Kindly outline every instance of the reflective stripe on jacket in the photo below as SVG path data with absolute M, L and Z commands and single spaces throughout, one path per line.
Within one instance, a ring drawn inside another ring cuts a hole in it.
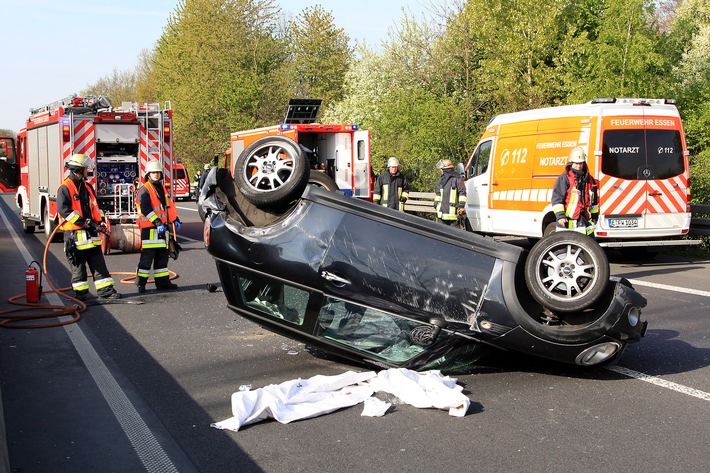
M 154 185 L 148 180 L 139 191 L 137 200 L 138 222 L 140 228 L 151 228 L 156 226 L 159 222 L 166 225 L 177 220 L 177 210 L 171 199 L 165 197 L 165 206 L 161 201 Z M 141 193 L 147 192 L 150 197 L 150 201 L 151 209 L 146 215 L 141 208 Z
M 96 223 L 103 221 L 103 214 L 99 209 L 97 200 L 93 190 L 86 182 L 82 182 L 86 189 L 89 197 L 89 207 L 91 210 L 91 215 L 87 217 L 82 214 L 82 204 L 79 191 L 74 181 L 70 178 L 66 178 L 61 185 L 68 189 L 71 200 L 71 204 L 72 212 L 64 218 L 64 220 L 60 225 L 61 231 L 73 231 L 76 248 L 79 250 L 87 250 L 101 245 L 101 237 L 97 234 L 92 236 L 89 231 L 84 228 L 84 222 L 88 219 L 92 220 Z M 77 224 L 81 221 L 81 225 Z
M 434 201 L 437 212 L 437 217 L 442 220 L 454 221 L 459 219 L 458 208 L 464 208 L 467 201 L 465 186 L 461 177 L 453 171 L 447 169 L 439 179 L 437 184 L 436 193 Z

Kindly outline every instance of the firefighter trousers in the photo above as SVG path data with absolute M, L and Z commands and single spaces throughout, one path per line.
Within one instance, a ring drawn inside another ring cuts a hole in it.
M 169 257 L 169 250 L 166 248 L 143 248 L 140 257 L 136 274 L 136 285 L 140 287 L 145 287 L 153 267 L 154 281 L 157 288 L 164 288 L 168 287 L 172 284 L 169 279 L 168 263 Z
M 103 253 L 100 247 L 95 247 L 88 249 L 75 251 L 73 261 L 70 261 L 71 272 L 72 276 L 72 286 L 76 296 L 85 297 L 88 292 L 89 288 L 88 278 L 86 266 L 88 265 L 94 280 L 94 284 L 96 288 L 97 296 L 102 297 L 108 296 L 116 292 L 114 286 L 114 281 L 106 265 Z

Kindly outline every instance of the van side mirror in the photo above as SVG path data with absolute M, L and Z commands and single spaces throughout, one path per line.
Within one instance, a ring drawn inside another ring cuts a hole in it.
M 460 176 L 465 177 L 465 168 L 463 163 L 460 162 L 456 164 L 456 170 L 457 172 Z

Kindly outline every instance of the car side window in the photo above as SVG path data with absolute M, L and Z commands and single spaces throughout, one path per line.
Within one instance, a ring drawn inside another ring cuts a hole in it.
M 344 301 L 331 297 L 327 297 L 320 312 L 317 335 L 338 342 L 355 349 L 366 352 L 394 363 L 402 363 L 420 354 L 433 341 L 432 335 L 436 330 L 433 326 L 401 317 L 375 309 Z M 442 332 L 438 336 L 443 337 L 448 335 Z
M 242 301 L 245 306 L 279 319 L 298 325 L 303 324 L 309 298 L 309 292 L 293 286 L 258 275 L 242 273 L 239 277 Z

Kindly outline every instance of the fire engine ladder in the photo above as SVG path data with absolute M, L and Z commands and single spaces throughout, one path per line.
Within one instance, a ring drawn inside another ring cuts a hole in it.
M 147 138 L 147 152 L 151 159 L 156 157 L 163 166 L 162 152 L 163 146 L 163 137 L 164 115 L 160 108 L 160 103 L 152 103 L 143 105 L 140 115 L 143 121 L 143 125 L 146 131 L 147 137 L 157 136 L 157 142 Z
M 71 105 L 73 100 L 77 97 L 76 93 L 51 103 L 44 105 L 40 107 L 30 108 L 30 115 L 34 115 L 38 113 L 42 113 L 59 107 L 66 107 Z

